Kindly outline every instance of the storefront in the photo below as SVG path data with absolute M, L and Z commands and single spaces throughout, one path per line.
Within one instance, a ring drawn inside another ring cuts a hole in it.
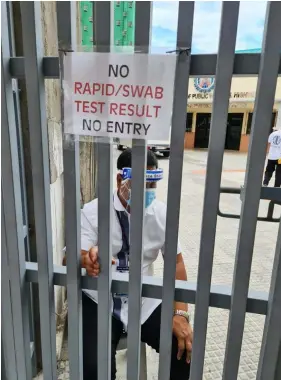
M 251 128 L 257 82 L 257 78 L 251 77 L 234 77 L 232 81 L 229 103 L 226 138 L 225 145 L 225 150 L 234 150 L 244 152 L 248 152 L 249 139 Z M 202 148 L 207 148 L 209 141 L 210 125 L 211 121 L 212 103 L 214 94 L 215 78 L 192 78 L 189 82 L 189 88 L 185 142 L 185 149 Z M 273 109 L 271 123 L 268 134 L 276 124 L 279 123 L 281 118 L 276 116 L 281 112 L 281 78 L 278 78 L 275 97 L 275 103 Z

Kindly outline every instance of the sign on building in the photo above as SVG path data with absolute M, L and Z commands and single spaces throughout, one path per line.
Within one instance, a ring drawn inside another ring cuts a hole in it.
M 167 55 L 86 53 L 68 53 L 64 61 L 64 81 L 65 133 L 81 135 L 102 136 L 147 139 L 169 139 L 172 110 L 175 67 L 175 56 Z

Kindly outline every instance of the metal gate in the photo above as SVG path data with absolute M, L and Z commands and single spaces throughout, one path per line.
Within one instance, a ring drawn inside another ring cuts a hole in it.
M 127 379 L 138 379 L 140 358 L 140 318 L 141 296 L 163 299 L 161 330 L 159 380 L 169 380 L 173 304 L 174 300 L 195 304 L 193 355 L 190 379 L 202 380 L 209 306 L 230 310 L 223 374 L 223 380 L 237 379 L 246 312 L 266 315 L 257 379 L 276 380 L 281 379 L 281 226 L 279 230 L 269 294 L 248 291 L 268 133 L 271 120 L 277 77 L 281 72 L 280 56 L 281 48 L 281 2 L 268 2 L 262 50 L 261 54 L 235 54 L 239 2 L 223 2 L 218 55 L 189 55 L 189 49 L 192 41 L 194 2 L 179 2 L 176 75 L 175 79 L 168 192 L 164 279 L 141 277 L 144 179 L 146 149 L 145 142 L 134 140 L 132 169 L 135 174 L 132 183 L 132 204 L 130 281 L 124 274 L 111 274 L 111 222 L 112 176 L 107 174 L 112 172 L 112 145 L 108 139 L 98 146 L 98 169 L 99 219 L 99 249 L 102 271 L 98 279 L 88 277 L 80 270 L 80 197 L 79 174 L 79 141 L 75 138 L 64 140 L 64 169 L 66 234 L 67 268 L 53 266 L 52 255 L 48 145 L 44 90 L 44 79 L 60 78 L 59 57 L 43 57 L 40 2 L 21 2 L 24 57 L 12 57 L 9 40 L 9 15 L 6 2 L 2 2 L 2 117 L 2 189 L 2 356 L 3 360 L 2 377 L 9 380 L 20 379 L 31 379 L 30 329 L 29 306 L 29 283 L 39 283 L 39 295 L 44 379 L 56 379 L 56 359 L 54 293 L 54 285 L 66 286 L 68 293 L 70 379 L 82 379 L 81 288 L 99 290 L 98 323 L 99 361 L 98 380 L 110 379 L 110 300 L 111 292 L 129 292 L 128 361 Z M 258 76 L 258 82 L 240 223 L 232 288 L 223 286 L 211 286 L 211 280 L 223 154 L 224 150 L 231 79 L 233 75 Z M 186 110 L 189 76 L 216 76 L 216 81 L 210 133 L 197 285 L 187 283 L 175 283 L 176 250 L 178 234 Z M 31 152 L 38 263 L 26 262 L 24 242 L 27 231 L 22 216 L 23 203 L 21 196 L 22 187 L 12 83 L 13 78 L 26 78 L 28 112 L 31 140 Z M 57 2 L 58 39 L 61 50 L 75 49 L 75 2 Z M 135 40 L 136 50 L 149 54 L 151 2 L 136 2 L 136 19 Z M 97 51 L 110 52 L 110 2 L 95 2 L 95 16 Z M 281 189 L 263 189 L 263 198 L 279 201 Z

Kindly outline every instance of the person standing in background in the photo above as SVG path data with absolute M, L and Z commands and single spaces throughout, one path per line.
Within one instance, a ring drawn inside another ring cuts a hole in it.
M 270 135 L 268 141 L 270 145 L 269 149 L 268 158 L 266 169 L 263 182 L 263 186 L 268 186 L 271 178 L 275 170 L 275 182 L 274 187 L 281 187 L 281 129 L 276 130 L 276 128 Z

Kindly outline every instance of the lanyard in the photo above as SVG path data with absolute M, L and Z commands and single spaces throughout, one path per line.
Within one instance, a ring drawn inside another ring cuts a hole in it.
M 125 248 L 128 255 L 129 255 L 130 248 L 129 241 L 129 235 L 128 237 L 129 231 L 126 232 L 125 229 L 124 223 L 122 222 L 122 211 L 119 211 L 115 210 L 118 218 L 122 233 L 122 245 L 125 245 Z M 128 217 L 126 214 L 126 218 L 128 219 Z M 124 214 L 126 212 L 124 211 L 123 211 Z

